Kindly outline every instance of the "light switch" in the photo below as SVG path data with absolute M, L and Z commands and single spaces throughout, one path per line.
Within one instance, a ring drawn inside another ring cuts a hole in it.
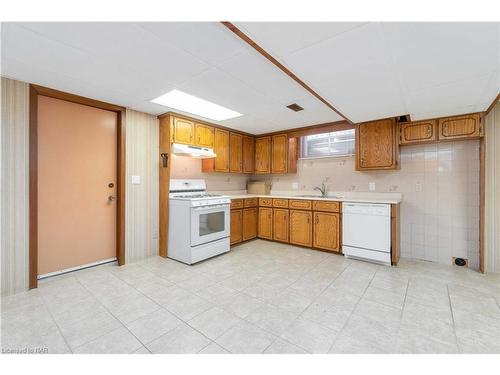
M 376 187 L 375 182 L 369 182 L 369 191 L 375 191 L 376 189 Z
M 134 185 L 139 185 L 141 182 L 141 176 L 133 175 L 131 177 L 131 183 Z

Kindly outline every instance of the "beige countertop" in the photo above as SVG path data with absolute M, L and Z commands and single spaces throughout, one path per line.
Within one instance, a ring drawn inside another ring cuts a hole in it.
M 272 191 L 270 195 L 249 194 L 245 191 L 219 191 L 215 192 L 228 196 L 232 199 L 257 198 L 275 198 L 292 199 L 315 200 L 337 201 L 342 202 L 368 203 L 391 204 L 397 204 L 402 202 L 402 194 L 389 192 L 387 193 L 365 192 L 329 192 L 327 197 L 321 197 L 319 194 L 315 196 L 314 192 L 300 191 Z M 300 195 L 312 195 L 305 197 Z

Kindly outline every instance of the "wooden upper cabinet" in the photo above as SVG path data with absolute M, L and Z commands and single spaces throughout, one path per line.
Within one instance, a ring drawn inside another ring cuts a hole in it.
M 183 118 L 173 117 L 172 124 L 172 142 L 176 143 L 187 144 L 194 144 L 194 136 L 195 126 L 194 122 Z
M 202 161 L 202 172 L 229 172 L 229 132 L 215 127 L 214 134 L 214 151 L 216 154 L 216 158 L 204 159 Z
M 256 207 L 252 208 L 247 208 L 243 209 L 243 216 L 242 220 L 243 224 L 242 237 L 243 241 L 255 238 L 257 235 L 258 210 L 259 208 Z
M 477 138 L 483 135 L 482 123 L 483 119 L 480 113 L 472 114 L 438 119 L 439 139 L 441 140 L 469 138 Z
M 271 240 L 273 237 L 273 209 L 266 207 L 259 207 L 258 212 L 258 237 Z
M 289 242 L 289 209 L 273 209 L 273 239 L 276 241 L 285 242 Z
M 429 142 L 433 142 L 437 140 L 437 120 L 426 120 L 424 121 L 420 121 L 405 123 L 400 124 L 400 145 L 415 144 Z
M 314 219 L 313 228 L 313 247 L 331 251 L 340 252 L 340 215 L 337 213 L 317 212 L 313 212 Z
M 243 149 L 242 153 L 243 173 L 254 173 L 255 157 L 255 141 L 254 137 L 248 136 L 243 136 Z
M 312 211 L 294 210 L 289 210 L 290 232 L 290 243 L 302 246 L 311 247 L 312 245 Z
M 288 155 L 288 136 L 285 134 L 281 134 L 272 136 L 271 173 L 287 173 Z
M 234 244 L 238 243 L 242 241 L 242 211 L 243 210 L 240 209 L 236 210 L 231 210 L 230 215 L 230 244 Z
M 271 137 L 260 137 L 255 139 L 255 173 L 260 174 L 271 173 Z
M 372 170 L 395 169 L 399 168 L 399 144 L 397 134 L 398 134 L 395 119 L 386 119 L 382 120 L 361 123 L 356 125 L 356 170 Z
M 214 148 L 214 129 L 212 126 L 201 124 L 196 123 L 195 126 L 195 145 L 202 147 Z
M 232 133 L 231 131 L 230 136 L 229 155 L 230 153 L 229 162 L 229 171 L 233 173 L 242 173 L 242 135 L 237 133 Z

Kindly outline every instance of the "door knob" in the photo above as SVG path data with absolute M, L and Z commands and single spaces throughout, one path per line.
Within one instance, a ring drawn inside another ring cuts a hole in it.
M 110 203 L 114 201 L 116 199 L 115 196 L 110 195 L 109 197 L 108 195 L 108 203 Z

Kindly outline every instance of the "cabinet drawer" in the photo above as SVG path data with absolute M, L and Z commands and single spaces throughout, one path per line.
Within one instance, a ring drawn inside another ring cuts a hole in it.
M 236 209 L 243 208 L 244 204 L 243 203 L 243 199 L 233 199 L 232 201 L 231 199 L 231 204 L 230 208 L 232 209 Z
M 258 205 L 258 198 L 249 198 L 244 200 L 244 206 L 247 207 L 254 207 Z
M 272 198 L 259 198 L 259 206 L 268 207 L 272 207 Z
M 275 198 L 277 199 L 273 199 L 273 207 L 288 208 L 288 199 L 281 199 Z
M 293 199 L 289 200 L 289 208 L 306 210 L 311 210 L 312 206 L 312 201 L 306 200 L 291 200 Z
M 313 210 L 317 211 L 334 212 L 340 212 L 340 202 L 326 201 L 313 201 Z

